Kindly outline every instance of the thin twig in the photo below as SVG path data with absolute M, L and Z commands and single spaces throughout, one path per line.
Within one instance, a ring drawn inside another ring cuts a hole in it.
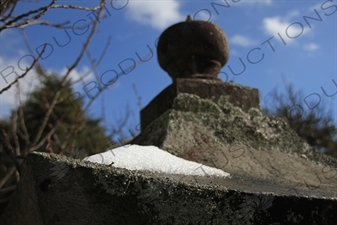
M 62 125 L 62 122 L 67 114 L 68 114 L 69 110 L 69 108 L 62 114 L 61 118 L 56 121 L 54 126 L 51 126 L 51 129 L 45 136 L 38 144 L 34 144 L 31 146 L 34 146 L 30 148 L 28 152 L 31 152 L 36 150 L 42 146 L 47 140 L 49 136 L 53 135 L 56 131 L 56 130 L 61 123 Z M 41 131 L 40 129 L 39 131 Z M 44 128 L 43 129 L 44 131 Z
M 78 127 L 77 122 L 79 120 L 76 120 L 72 125 L 69 130 L 69 131 L 63 140 L 64 140 L 62 145 L 61 146 L 61 153 L 65 152 L 64 151 L 68 146 L 70 142 L 72 136 L 75 132 L 76 128 L 77 125 Z M 80 109 L 78 107 L 78 111 L 76 113 L 76 119 L 79 113 L 80 113 Z
M 94 23 L 90 33 L 86 41 L 83 46 L 82 50 L 77 58 L 74 62 L 68 69 L 61 82 L 61 87 L 55 94 L 54 98 L 51 104 L 41 125 L 38 133 L 34 141 L 33 142 L 33 147 L 38 142 L 41 137 L 43 131 L 49 119 L 51 113 L 61 93 L 61 88 L 65 85 L 67 81 L 68 77 L 73 69 L 78 65 L 88 47 L 95 32 L 98 24 L 98 20 L 94 22 Z M 99 18 L 100 18 L 102 11 L 102 7 L 101 7 L 99 12 L 98 11 Z M 101 0 L 101 6 L 105 4 L 105 0 Z
M 109 88 L 109 85 L 107 85 L 94 95 L 90 100 L 85 107 L 83 111 L 85 112 L 89 109 L 91 105 L 99 96 L 104 90 Z M 136 64 L 136 65 L 128 67 L 126 70 L 126 71 L 137 66 L 142 63 L 142 60 L 139 60 Z M 117 77 L 119 77 L 123 75 L 123 72 L 119 72 L 121 73 L 117 74 Z M 146 56 L 141 59 L 144 59 L 148 56 Z
M 15 147 L 15 155 L 20 155 L 20 147 L 17 133 L 17 129 L 18 125 L 17 127 L 18 115 L 18 110 L 15 110 L 13 114 L 12 125 L 12 131 Z
M 142 110 L 142 104 L 141 99 L 142 99 L 138 92 L 137 88 L 134 82 L 132 85 L 132 86 L 135 94 L 137 98 L 137 105 L 138 105 L 140 110 Z
M 69 24 L 71 23 L 70 21 L 66 21 L 62 23 L 55 24 L 48 21 L 40 20 L 36 20 L 31 22 L 30 21 L 29 25 L 41 25 L 53 27 L 58 28 L 67 29 L 71 29 L 75 27 L 72 26 L 64 26 Z M 86 27 L 81 27 L 82 29 Z M 22 29 L 22 26 L 21 27 Z
M 5 29 L 11 28 L 20 27 L 27 25 L 37 19 L 43 16 L 51 7 L 55 2 L 57 0 L 52 0 L 50 4 L 46 6 L 42 7 L 38 9 L 32 10 L 26 13 L 22 14 L 7 22 L 4 26 L 0 27 L 0 32 Z M 29 19 L 28 19 L 21 23 L 15 24 L 14 23 L 24 18 L 29 16 L 34 13 L 38 13 L 38 14 Z
M 35 53 L 28 40 L 28 38 L 26 34 L 25 29 L 21 29 L 21 33 L 23 37 L 24 42 L 29 51 L 31 55 L 34 55 Z M 41 62 L 42 61 L 39 61 L 35 64 L 38 66 L 43 70 L 41 71 L 45 71 L 43 66 Z M 43 73 L 41 75 L 45 77 L 46 78 L 48 77 Z
M 104 49 L 99 58 L 95 64 L 92 63 L 91 67 L 93 68 L 97 68 L 99 66 L 103 59 L 111 43 L 111 36 L 109 36 L 107 41 L 106 44 L 103 49 Z M 94 70 L 92 69 L 91 69 L 85 73 L 81 78 L 76 81 L 74 81 L 70 84 L 73 85 L 79 82 L 83 82 L 82 83 L 84 87 L 83 81 L 86 77 L 90 75 L 90 73 Z M 87 54 L 89 54 L 91 53 L 87 51 Z
M 87 52 L 86 51 L 90 64 L 91 62 L 92 67 L 90 71 L 93 71 L 94 74 L 97 82 L 98 84 L 98 89 L 101 89 L 101 85 L 102 86 L 100 81 L 99 80 L 99 74 L 97 70 L 97 66 L 95 65 L 95 61 L 91 56 L 89 49 Z
M 12 166 L 7 172 L 5 176 L 0 180 L 0 187 L 1 189 L 11 177 L 16 170 L 16 167 L 14 166 Z
M 19 109 L 20 119 L 20 124 L 23 131 L 23 139 L 25 140 L 26 146 L 29 146 L 30 141 L 29 138 L 29 134 L 27 128 L 25 124 L 25 119 L 23 111 L 23 109 L 20 105 Z
M 0 136 L 0 141 L 2 144 L 5 151 L 12 159 L 18 172 L 21 174 L 21 166 L 16 157 L 14 154 L 14 152 L 13 147 L 12 147 L 8 138 L 8 136 L 5 130 L 3 128 L 2 130 L 2 134 Z
M 91 11 L 95 11 L 101 9 L 102 5 L 94 7 L 93 8 L 81 6 L 73 5 L 62 5 L 56 4 L 58 5 L 54 5 L 50 8 L 57 9 L 55 8 L 70 9 L 75 9 L 82 10 Z
M 25 77 L 26 74 L 33 68 L 36 63 L 40 58 L 44 52 L 46 48 L 47 45 L 45 44 L 43 49 L 39 56 L 35 59 L 34 60 L 30 67 L 26 69 L 26 71 L 15 79 L 14 81 L 5 88 L 4 87 L 1 91 L 0 89 L 0 94 L 4 93 L 3 92 L 8 90 L 11 86 L 17 82 L 18 82 L 18 80 L 24 77 Z
M 0 15 L 4 15 L 2 14 L 6 12 L 5 11 L 9 10 L 8 9 L 5 4 L 9 2 L 12 4 L 12 7 L 10 11 L 7 15 L 5 15 L 3 19 L 0 20 L 2 23 L 2 21 L 6 21 L 9 17 L 10 18 L 17 4 L 17 1 L 9 0 L 5 1 L 7 0 L 2 0 L 1 4 L 0 4 L 1 6 L 0 7 L 3 9 L 0 9 L 0 10 L 4 10 L 0 13 Z
M 16 189 L 16 185 L 13 185 L 0 189 L 0 194 L 5 194 L 5 193 L 14 191 Z

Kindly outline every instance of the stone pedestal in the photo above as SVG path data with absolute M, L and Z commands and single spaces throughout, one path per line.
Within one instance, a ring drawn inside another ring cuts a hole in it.
M 177 96 L 177 95 L 182 93 L 193 94 L 203 99 L 207 99 L 216 102 L 218 101 L 220 96 L 225 96 L 232 105 L 241 108 L 245 113 L 251 108 L 255 108 L 260 109 L 259 94 L 257 89 L 246 87 L 231 83 L 225 83 L 220 80 L 208 79 L 176 78 L 174 82 L 160 93 L 141 111 L 141 127 L 142 131 L 152 122 L 168 110 L 172 109 L 173 101 Z

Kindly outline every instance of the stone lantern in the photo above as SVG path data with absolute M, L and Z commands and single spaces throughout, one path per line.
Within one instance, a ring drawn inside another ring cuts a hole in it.
M 258 90 L 222 81 L 218 76 L 221 69 L 228 61 L 230 52 L 228 42 L 225 33 L 219 26 L 214 23 L 206 21 L 194 20 L 189 15 L 185 21 L 175 24 L 165 30 L 159 38 L 157 49 L 158 61 L 162 69 L 166 71 L 173 81 L 171 85 L 166 88 L 153 99 L 141 112 L 141 129 L 143 130 L 153 121 L 168 110 L 172 108 L 174 100 L 178 94 L 183 93 L 196 95 L 203 99 L 208 99 L 212 101 L 217 102 L 220 96 L 226 96 L 228 101 L 235 106 L 239 107 L 246 112 L 251 108 L 260 108 L 259 97 Z

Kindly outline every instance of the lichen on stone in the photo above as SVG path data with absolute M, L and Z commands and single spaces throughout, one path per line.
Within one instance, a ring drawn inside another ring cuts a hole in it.
M 169 110 L 163 114 L 156 120 L 151 123 L 147 129 L 154 130 L 147 135 L 144 135 L 144 141 L 137 144 L 154 144 L 176 155 L 182 154 L 187 148 L 204 143 L 205 147 L 211 143 L 224 147 L 234 145 L 244 145 L 256 149 L 278 150 L 287 153 L 295 155 L 300 155 L 304 154 L 311 160 L 316 162 L 322 160 L 332 166 L 337 166 L 337 162 L 329 159 L 318 152 L 306 143 L 279 117 L 271 117 L 263 116 L 261 110 L 257 108 L 250 108 L 246 114 L 240 107 L 233 106 L 228 100 L 228 96 L 220 96 L 217 102 L 206 99 L 202 99 L 196 95 L 183 93 L 177 96 L 174 100 L 173 109 Z M 195 139 L 198 132 L 207 137 L 205 140 Z
M 213 113 L 219 116 L 222 112 L 220 108 L 210 100 L 206 99 L 201 99 L 199 96 L 191 94 L 183 93 L 177 96 L 174 100 L 173 105 L 173 109 L 181 111 L 184 111 L 197 113 L 201 112 L 209 113 Z

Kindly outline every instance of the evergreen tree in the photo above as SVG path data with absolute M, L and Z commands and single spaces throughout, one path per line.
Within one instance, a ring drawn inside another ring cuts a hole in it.
M 285 84 L 286 93 L 282 94 L 278 93 L 274 88 L 270 95 L 272 104 L 263 109 L 264 113 L 269 116 L 275 116 L 283 118 L 287 123 L 303 140 L 320 151 L 337 158 L 337 128 L 334 123 L 334 119 L 332 111 L 327 109 L 328 107 L 323 101 L 318 104 L 317 103 L 309 104 L 313 106 L 317 105 L 310 110 L 304 110 L 308 107 L 304 104 L 303 91 L 295 91 L 291 84 Z
M 101 120 L 89 118 L 82 109 L 83 102 L 82 98 L 75 101 L 70 81 L 68 81 L 63 85 L 60 77 L 55 74 L 48 74 L 39 67 L 36 70 L 41 81 L 41 86 L 30 94 L 27 101 L 21 106 L 13 111 L 11 120 L 17 112 L 18 114 L 17 129 L 18 131 L 19 143 L 21 151 L 27 152 L 32 150 L 39 151 L 51 152 L 59 154 L 74 155 L 81 157 L 105 151 L 113 144 L 111 136 L 106 135 L 105 129 L 101 125 Z M 41 127 L 54 98 L 55 93 L 61 89 L 61 93 L 57 99 L 57 103 L 54 106 L 40 137 L 36 143 L 36 139 L 39 134 Z M 12 129 L 8 130 L 9 126 L 4 124 L 0 127 L 6 128 L 7 133 L 11 133 Z M 11 138 L 11 144 L 15 147 L 15 142 Z M 27 129 L 28 136 L 23 132 Z M 23 113 L 20 115 L 20 110 Z

